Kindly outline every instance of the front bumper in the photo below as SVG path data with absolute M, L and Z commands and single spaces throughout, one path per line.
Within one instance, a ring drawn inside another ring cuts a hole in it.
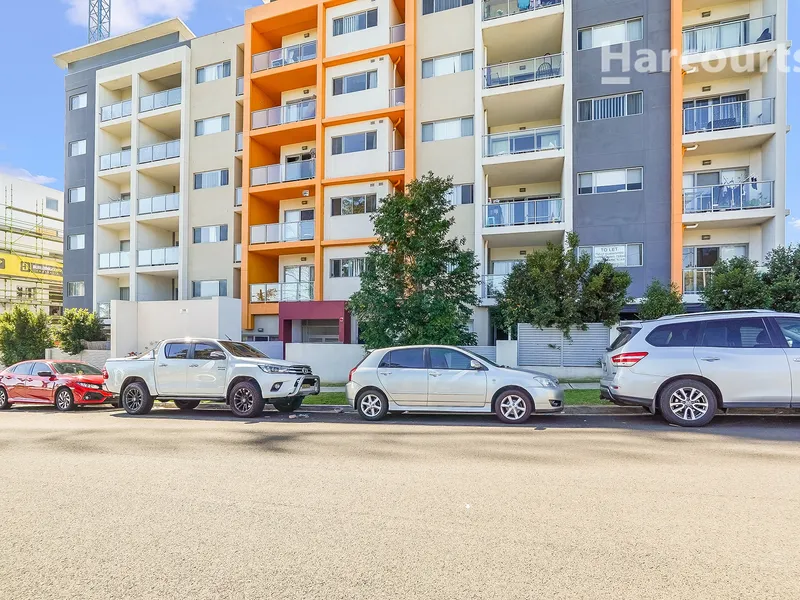
M 76 387 L 71 389 L 76 404 L 102 404 L 111 401 L 113 394 L 105 389 L 85 388 L 77 385 Z
M 316 395 L 320 393 L 320 377 L 311 375 L 313 376 L 306 376 L 297 378 L 293 385 L 291 393 L 288 394 L 288 397 L 303 397 L 309 395 Z
M 556 413 L 563 412 L 564 408 L 564 390 L 560 388 L 537 388 L 533 390 L 534 404 L 534 413 Z

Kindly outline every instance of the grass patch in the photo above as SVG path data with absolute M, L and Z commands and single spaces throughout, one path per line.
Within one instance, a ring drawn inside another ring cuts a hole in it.
M 604 405 L 609 404 L 608 401 L 600 399 L 600 394 L 599 390 L 594 389 L 592 390 L 565 390 L 565 405 Z M 307 396 L 302 404 L 306 405 L 347 405 L 347 401 L 345 393 L 341 392 L 327 392 L 311 396 Z
M 559 378 L 560 383 L 599 383 L 601 378 L 585 377 L 583 378 Z
M 347 382 L 321 382 L 320 386 L 323 387 L 345 387 Z
M 306 396 L 303 402 L 303 405 L 344 405 L 348 404 L 345 392 L 325 392 L 317 395 Z

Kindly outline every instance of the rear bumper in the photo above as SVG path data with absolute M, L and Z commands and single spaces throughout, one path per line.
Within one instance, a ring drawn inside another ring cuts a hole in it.
M 601 384 L 600 393 L 601 398 L 608 400 L 619 405 L 632 406 L 640 406 L 653 411 L 653 399 L 635 397 L 622 395 L 615 391 L 613 391 L 607 386 Z

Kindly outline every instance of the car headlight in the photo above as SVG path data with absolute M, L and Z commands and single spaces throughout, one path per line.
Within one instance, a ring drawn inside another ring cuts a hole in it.
M 87 383 L 83 383 L 82 386 L 86 388 L 99 390 L 102 389 L 102 385 Z
M 268 373 L 274 374 L 281 373 L 290 373 L 290 370 L 286 367 L 273 365 L 261 364 L 260 363 L 259 367 L 263 372 Z
M 538 387 L 549 388 L 558 388 L 558 382 L 552 379 L 547 377 L 538 376 L 534 377 L 534 381 Z

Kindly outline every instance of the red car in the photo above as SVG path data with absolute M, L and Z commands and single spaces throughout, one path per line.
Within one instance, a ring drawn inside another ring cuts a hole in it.
M 44 360 L 20 362 L 0 372 L 0 410 L 9 408 L 12 404 L 53 404 L 59 411 L 70 411 L 77 405 L 102 404 L 111 398 L 112 394 L 104 389 L 104 380 L 102 372 L 93 366 L 84 363 L 68 361 L 49 361 Z

